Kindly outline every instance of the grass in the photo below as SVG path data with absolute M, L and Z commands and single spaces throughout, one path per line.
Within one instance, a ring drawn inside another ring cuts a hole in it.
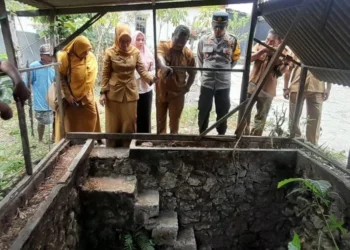
M 22 146 L 17 114 L 16 111 L 16 107 L 12 104 L 12 108 L 14 112 L 14 116 L 11 120 L 7 121 L 0 120 L 0 201 L 5 196 L 12 186 L 16 184 L 25 173 L 24 161 L 23 156 Z M 48 128 L 45 132 L 44 143 L 39 143 L 36 131 L 37 124 L 34 117 L 34 129 L 35 137 L 31 137 L 31 130 L 29 122 L 28 110 L 28 106 L 26 106 L 27 126 L 29 137 L 29 141 L 33 166 L 49 152 L 53 145 L 50 143 L 50 139 Z

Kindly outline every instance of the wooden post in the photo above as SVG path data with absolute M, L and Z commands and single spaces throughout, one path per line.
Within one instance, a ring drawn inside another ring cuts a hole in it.
M 302 105 L 304 92 L 307 75 L 308 69 L 302 66 L 301 70 L 300 77 L 299 87 L 297 95 L 296 106 L 293 119 L 291 131 L 290 136 L 292 138 L 294 138 L 296 133 L 296 129 L 299 123 L 300 118 L 302 111 Z
M 246 54 L 245 66 L 241 85 L 240 101 L 241 105 L 246 99 L 247 101 L 247 93 L 249 82 L 250 71 L 251 57 L 255 29 L 258 17 L 257 5 L 257 1 L 254 1 L 253 4 L 251 18 L 250 30 L 249 35 L 247 47 Z M 240 109 L 242 110 L 239 110 L 238 121 L 241 121 L 244 111 L 244 109 Z
M 29 116 L 30 120 L 31 132 L 32 137 L 34 137 L 34 128 L 33 111 L 33 103 L 32 98 L 31 96 L 28 100 L 29 110 Z M 27 72 L 27 85 L 30 91 L 32 91 L 31 86 L 31 76 L 30 78 L 31 72 Z M 29 61 L 27 61 L 26 66 L 28 69 L 29 67 Z
M 266 82 L 267 77 L 270 73 L 275 65 L 276 62 L 282 53 L 290 36 L 294 31 L 296 29 L 299 22 L 302 19 L 303 15 L 307 9 L 307 5 L 308 3 L 306 2 L 298 13 L 287 33 L 284 38 L 283 41 L 274 54 L 262 75 L 257 84 L 257 88 L 250 98 L 245 111 L 235 133 L 239 139 L 242 135 L 246 125 L 246 120 L 251 111 L 260 92 L 264 86 Z
M 63 137 L 65 137 L 64 116 L 64 112 L 62 98 L 63 98 L 62 93 L 62 87 L 60 77 L 59 69 L 59 65 L 55 65 L 55 78 L 56 90 L 56 94 L 58 105 L 59 126 L 59 130 L 59 134 Z M 57 57 L 57 52 L 55 48 L 56 44 L 55 30 L 52 30 L 50 39 L 51 47 L 55 62 L 58 62 Z M 52 29 L 55 29 L 55 20 L 56 18 L 55 13 L 51 13 L 50 18 L 50 22 Z M 58 131 L 54 131 L 57 133 Z
M 196 139 L 196 140 L 200 140 L 201 139 L 206 135 L 212 130 L 219 126 L 219 125 L 225 121 L 234 114 L 238 111 L 242 110 L 245 106 L 248 101 L 248 99 L 247 99 L 237 106 L 232 110 L 224 116 L 211 126 L 199 135 Z
M 350 169 L 350 149 L 349 151 L 347 165 L 347 169 Z
M 157 48 L 157 41 L 156 17 L 156 11 L 155 0 L 152 0 L 152 5 L 153 23 L 153 34 L 154 48 L 155 66 L 155 73 L 157 76 L 158 71 L 158 67 Z M 157 108 L 158 100 L 158 94 L 156 93 L 155 99 L 156 105 L 155 103 L 156 111 L 156 128 L 157 134 L 160 134 L 159 128 L 158 113 L 159 113 Z M 159 83 L 154 83 L 157 84 Z
M 24 108 L 19 100 L 15 100 L 17 108 L 21 138 L 26 171 L 28 175 L 32 175 L 33 172 L 32 167 L 31 156 L 27 129 L 25 116 L 25 112 Z M 17 62 L 15 50 L 12 39 L 12 36 L 5 4 L 5 0 L 0 0 L 0 6 L 1 26 L 2 32 L 5 45 L 8 59 L 15 67 L 18 67 Z

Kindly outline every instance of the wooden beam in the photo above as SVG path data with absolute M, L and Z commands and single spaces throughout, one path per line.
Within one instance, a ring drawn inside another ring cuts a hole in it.
M 254 38 L 255 30 L 258 18 L 257 7 L 257 1 L 254 1 L 253 4 L 251 16 L 250 30 L 249 33 L 247 48 L 246 53 L 246 57 L 243 75 L 241 86 L 240 99 L 240 103 L 243 103 L 246 99 L 247 101 L 247 94 L 249 82 L 250 74 L 251 54 L 252 54 L 253 38 Z M 238 121 L 240 121 L 243 115 L 244 111 L 245 110 L 239 110 Z
M 270 50 L 275 52 L 276 50 L 276 49 L 270 46 L 256 38 L 254 38 L 254 41 L 265 47 L 270 49 Z M 299 66 L 301 66 L 301 63 L 296 61 L 296 60 L 289 58 L 289 62 L 290 61 Z M 286 58 L 287 58 L 287 56 L 283 54 L 282 53 L 281 57 Z
M 91 26 L 107 13 L 107 11 L 103 11 L 105 12 L 100 12 L 95 15 L 90 19 L 83 25 L 73 33 L 66 39 L 55 47 L 54 52 L 55 53 L 60 50 L 65 46 L 75 39 L 78 36 Z
M 20 131 L 22 144 L 23 154 L 25 163 L 26 173 L 31 176 L 33 172 L 32 166 L 30 149 L 26 121 L 25 112 L 24 108 L 19 100 L 15 100 L 17 109 L 19 124 Z M 7 13 L 6 9 L 5 0 L 0 0 L 0 8 L 1 24 L 1 28 L 6 49 L 8 59 L 17 69 L 18 65 L 15 50 L 12 38 L 12 35 L 10 27 Z
M 194 67 L 176 66 L 168 66 L 171 68 L 175 70 L 196 70 L 200 71 L 217 72 L 238 72 L 242 73 L 245 72 L 245 69 L 232 69 L 214 68 L 200 68 Z
M 136 11 L 149 10 L 153 9 L 152 3 L 147 3 L 145 4 L 116 4 L 112 5 L 92 6 L 85 7 L 83 6 L 67 8 L 55 8 L 56 15 L 61 15 L 82 14 L 86 13 L 109 12 Z M 192 1 L 170 1 L 158 3 L 155 3 L 155 8 L 158 9 L 181 8 L 192 7 L 209 6 L 218 5 L 239 4 L 243 4 L 252 3 L 257 0 L 201 0 L 194 0 Z M 14 13 L 18 16 L 26 16 L 31 17 L 42 16 L 46 16 L 50 15 L 50 9 L 41 9 L 37 10 L 19 11 Z
M 267 77 L 271 72 L 276 62 L 284 50 L 290 36 L 292 35 L 300 21 L 303 17 L 303 15 L 307 9 L 307 3 L 306 2 L 298 13 L 281 44 L 279 46 L 277 50 L 272 57 L 269 62 L 269 63 L 266 68 L 258 82 L 256 91 L 254 92 L 249 100 L 249 102 L 240 122 L 236 130 L 235 134 L 240 138 L 242 135 L 246 125 L 246 120 L 251 111 L 260 92 L 264 86 L 266 82 Z
M 107 139 L 116 140 L 138 140 L 145 141 L 150 140 L 150 141 L 154 140 L 181 141 L 195 141 L 198 135 L 190 134 L 187 135 L 183 134 L 161 134 L 161 135 L 145 133 L 124 133 L 107 133 L 85 132 L 69 132 L 66 136 L 66 140 L 86 140 L 90 139 L 97 140 Z M 237 141 L 236 136 L 230 136 L 227 135 L 223 136 L 206 136 L 202 139 L 208 141 L 214 141 L 233 142 Z M 267 140 L 271 141 L 271 137 L 263 136 L 243 136 L 242 140 L 249 142 L 266 142 Z M 273 137 L 273 141 L 278 142 L 282 142 L 286 143 L 290 142 L 294 143 L 294 141 L 289 138 L 285 137 Z
M 41 69 L 46 68 L 53 66 L 56 66 L 62 64 L 60 63 L 50 63 L 52 64 L 48 64 L 40 66 L 30 68 L 26 68 L 18 69 L 19 72 L 22 73 L 28 72 Z M 5 76 L 6 74 L 2 72 L 0 72 L 0 76 Z
M 293 119 L 291 131 L 290 136 L 292 138 L 294 138 L 296 133 L 296 129 L 299 123 L 300 118 L 302 111 L 302 103 L 304 99 L 303 98 L 305 86 L 307 75 L 308 69 L 302 66 L 300 76 L 299 87 L 297 95 L 296 106 Z
M 211 131 L 217 127 L 222 123 L 225 121 L 235 113 L 238 111 L 243 109 L 248 101 L 248 99 L 245 100 L 245 101 L 237 106 L 232 110 L 220 119 L 207 129 L 199 135 L 196 139 L 196 140 L 200 140 L 201 139 Z

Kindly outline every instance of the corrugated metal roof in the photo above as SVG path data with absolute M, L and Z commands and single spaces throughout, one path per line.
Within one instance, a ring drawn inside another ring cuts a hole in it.
M 319 0 L 309 5 L 303 18 L 298 27 L 290 38 L 287 44 L 301 60 L 302 64 L 327 68 L 340 69 L 350 69 L 350 0 Z M 300 5 L 263 15 L 265 19 L 276 32 L 283 36 L 286 34 L 294 19 L 299 11 Z M 329 72 L 331 71 L 309 69 L 318 79 L 347 86 L 350 86 L 350 73 Z M 261 4 L 261 8 L 268 11 L 269 7 L 276 7 L 276 3 L 282 5 L 287 0 L 272 0 Z

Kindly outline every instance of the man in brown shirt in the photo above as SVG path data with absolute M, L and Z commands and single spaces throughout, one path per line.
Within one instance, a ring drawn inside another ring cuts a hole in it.
M 170 133 L 174 134 L 178 133 L 181 114 L 184 106 L 185 95 L 189 90 L 195 79 L 196 71 L 194 70 L 185 70 L 177 69 L 173 70 L 170 66 L 195 67 L 195 60 L 192 51 L 185 46 L 189 38 L 190 32 L 189 28 L 183 25 L 179 25 L 175 30 L 172 36 L 172 40 L 160 42 L 157 48 L 157 54 L 160 71 L 158 73 L 159 81 L 156 85 L 156 93 L 157 101 L 156 105 L 157 111 L 157 131 L 162 134 L 166 133 L 166 128 L 167 114 L 169 110 L 170 128 Z
M 283 64 L 282 60 L 278 60 L 271 73 L 267 77 L 265 84 L 258 96 L 256 105 L 257 111 L 254 121 L 254 126 L 250 133 L 250 114 L 246 124 L 245 134 L 249 135 L 250 134 L 256 136 L 261 136 L 263 132 L 267 117 L 268 113 L 270 109 L 273 98 L 276 96 L 277 78 L 283 74 L 287 67 L 287 63 Z M 250 82 L 248 88 L 248 99 L 255 91 L 258 83 L 268 65 L 272 57 L 273 53 L 271 50 L 257 43 L 252 50 L 252 54 L 251 61 L 254 62 L 253 69 L 250 75 Z M 270 30 L 266 39 L 265 43 L 270 46 L 276 48 L 280 45 L 282 41 L 278 34 L 274 30 Z
M 319 80 L 310 72 L 308 72 L 306 80 L 302 104 L 306 99 L 307 109 L 306 138 L 310 142 L 315 145 L 317 145 L 319 137 L 322 109 L 323 101 L 327 100 L 329 96 L 331 87 L 331 83 L 327 83 L 327 89 L 325 83 Z M 295 113 L 296 106 L 296 102 L 299 86 L 301 70 L 302 68 L 290 62 L 289 70 L 285 77 L 284 87 L 283 94 L 285 98 L 290 100 L 289 111 L 289 126 L 291 130 L 293 118 Z M 299 115 L 296 130 L 296 136 L 301 138 L 301 133 L 299 125 L 300 119 Z M 292 54 L 294 60 L 299 61 L 299 60 L 296 56 Z

